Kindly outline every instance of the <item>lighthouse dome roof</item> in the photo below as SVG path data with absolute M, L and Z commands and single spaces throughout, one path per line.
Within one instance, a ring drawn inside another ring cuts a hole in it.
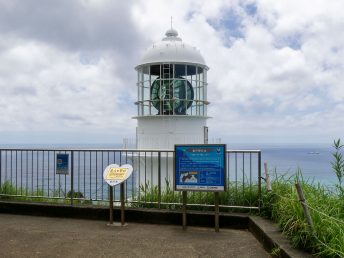
M 178 33 L 175 29 L 171 28 L 165 34 L 166 37 L 159 42 L 155 43 L 147 49 L 142 58 L 139 66 L 147 64 L 156 63 L 185 63 L 198 64 L 206 66 L 205 61 L 200 52 L 197 48 L 183 42 L 179 36 L 178 38 Z

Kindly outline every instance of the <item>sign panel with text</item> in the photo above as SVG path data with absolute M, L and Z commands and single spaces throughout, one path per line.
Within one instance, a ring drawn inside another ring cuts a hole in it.
M 127 164 L 120 166 L 116 164 L 110 164 L 110 165 L 106 167 L 103 173 L 103 177 L 106 182 L 111 186 L 114 186 L 123 182 L 127 180 L 131 175 L 133 171 L 133 167 L 131 165 Z
M 56 174 L 68 175 L 69 173 L 69 154 L 56 154 Z
M 175 190 L 186 191 L 213 191 L 211 192 L 225 191 L 226 187 L 226 144 L 201 144 L 199 145 L 175 145 L 174 176 Z

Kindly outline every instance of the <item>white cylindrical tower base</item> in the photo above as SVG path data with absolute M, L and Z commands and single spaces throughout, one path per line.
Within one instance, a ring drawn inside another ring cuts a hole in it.
M 136 182 L 140 189 L 148 191 L 155 186 L 159 186 L 166 191 L 167 188 L 172 189 L 174 183 L 173 176 L 174 173 L 173 168 L 173 159 L 174 161 L 173 153 L 163 152 L 159 155 L 156 151 L 152 153 L 150 152 L 145 153 L 143 152 L 139 154 L 137 153 L 130 157 L 132 160 L 136 173 Z
M 137 133 L 137 149 L 152 149 L 173 150 L 175 144 L 203 144 L 206 137 L 204 128 L 206 124 L 207 117 L 183 116 L 148 116 L 144 117 L 137 117 L 138 122 Z

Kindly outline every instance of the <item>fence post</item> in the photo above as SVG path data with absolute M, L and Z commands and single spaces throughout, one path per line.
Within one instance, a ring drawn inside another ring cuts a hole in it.
M 158 207 L 160 210 L 161 206 L 161 151 L 159 151 L 158 154 Z
M 268 192 L 271 192 L 272 190 L 271 184 L 268 171 L 267 162 L 264 162 L 265 176 L 266 183 L 266 187 Z
M 262 177 L 261 176 L 261 151 L 259 151 L 258 154 L 258 206 L 260 212 L 261 209 L 261 181 Z
M 74 185 L 73 187 L 74 181 L 74 153 L 75 152 L 71 151 L 71 206 L 73 206 L 74 190 Z
M 308 224 L 312 231 L 314 230 L 312 218 L 311 217 L 304 197 L 303 191 L 299 183 L 296 183 L 295 186 L 297 191 L 298 197 L 303 209 L 304 213 L 304 215 Z
M 2 185 L 2 150 L 0 150 L 0 188 Z

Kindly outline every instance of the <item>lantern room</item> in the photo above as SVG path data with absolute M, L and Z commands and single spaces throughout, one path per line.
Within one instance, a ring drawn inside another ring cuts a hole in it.
M 138 119 L 137 140 L 139 148 L 149 148 L 160 149 L 164 147 L 168 148 L 172 148 L 174 144 L 189 143 L 204 143 L 204 128 L 206 125 L 208 100 L 207 102 L 207 73 L 208 69 L 203 58 L 198 49 L 183 42 L 175 29 L 171 28 L 166 33 L 164 38 L 159 42 L 153 44 L 144 54 L 139 65 L 135 67 L 137 75 L 137 115 L 135 118 Z
M 197 49 L 182 42 L 176 30 L 171 29 L 166 32 L 166 36 L 161 42 L 153 44 L 153 46 L 147 50 L 143 57 L 140 65 L 136 67 L 138 74 L 137 87 L 138 93 L 137 110 L 138 116 L 163 115 L 178 115 L 201 116 L 207 116 L 207 110 L 206 108 L 208 103 L 206 99 L 207 83 L 207 72 L 208 68 L 205 64 L 203 58 Z

